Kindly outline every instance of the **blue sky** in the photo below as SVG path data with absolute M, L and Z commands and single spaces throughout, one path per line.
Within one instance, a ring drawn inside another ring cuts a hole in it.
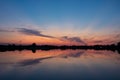
M 59 31 L 60 29 L 61 35 L 63 35 L 64 36 L 68 34 L 64 33 L 65 32 L 67 32 L 71 34 L 73 33 L 78 36 L 80 33 L 80 31 L 83 35 L 88 29 L 88 33 L 85 34 L 88 34 L 93 32 L 97 33 L 99 29 L 100 30 L 102 30 L 98 32 L 101 32 L 105 34 L 113 33 L 117 31 L 118 34 L 120 29 L 120 0 L 0 0 L 0 28 L 5 28 L 5 27 L 10 29 L 11 28 L 23 28 L 28 27 L 25 25 L 33 25 L 30 28 L 34 29 L 36 25 L 38 30 L 39 27 L 41 32 L 41 28 L 44 32 L 44 33 L 53 35 L 56 33 L 51 33 L 53 30 L 50 29 L 54 29 Z M 63 30 L 63 32 L 62 32 L 61 30 Z
M 31 19 L 36 23 L 38 24 L 47 23 L 53 23 L 57 22 L 58 23 L 62 23 L 62 22 L 70 20 L 78 23 L 80 22 L 84 24 L 89 22 L 94 19 L 98 19 L 103 21 L 100 22 L 107 23 L 111 19 L 119 17 L 120 11 L 120 1 L 118 0 L 1 0 L 0 2 L 0 6 L 1 14 L 0 12 L 1 21 L 12 20 L 16 20 L 16 16 L 20 16 L 27 17 Z

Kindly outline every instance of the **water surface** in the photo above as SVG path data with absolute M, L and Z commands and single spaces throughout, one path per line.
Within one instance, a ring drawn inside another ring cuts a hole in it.
M 0 80 L 120 80 L 120 54 L 118 54 L 117 52 L 98 50 L 99 51 L 91 50 L 51 50 L 47 51 L 37 50 L 36 53 L 33 53 L 30 51 L 25 50 L 27 51 L 20 51 L 22 52 L 16 51 L 4 52 L 0 52 Z

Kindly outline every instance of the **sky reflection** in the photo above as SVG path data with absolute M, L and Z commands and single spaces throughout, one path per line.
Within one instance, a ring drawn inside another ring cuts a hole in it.
M 88 51 L 80 50 L 57 50 L 43 51 L 39 50 L 35 52 L 37 53 L 32 53 L 31 51 L 27 51 L 17 52 L 19 51 L 11 52 L 0 52 L 0 59 L 1 57 L 0 64 L 0 79 L 3 80 L 10 80 L 8 79 L 15 80 L 41 80 L 39 79 L 46 80 L 81 80 L 79 79 L 86 80 L 90 79 L 95 80 L 119 80 L 120 78 L 120 68 L 119 70 L 120 64 L 120 54 L 116 53 L 118 52 L 106 51 L 102 51 L 86 50 Z

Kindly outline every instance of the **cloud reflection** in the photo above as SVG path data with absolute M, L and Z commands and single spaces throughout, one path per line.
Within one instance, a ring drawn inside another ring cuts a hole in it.
M 24 66 L 35 65 L 41 63 L 42 60 L 46 60 L 47 59 L 61 57 L 62 58 L 75 57 L 80 57 L 84 52 L 85 51 L 80 52 L 82 51 L 78 52 L 66 53 L 67 54 L 62 53 L 58 55 L 51 55 L 51 57 L 38 58 L 34 59 L 29 59 L 21 61 L 17 63 L 19 66 Z
M 43 60 L 51 58 L 54 58 L 52 57 L 44 57 L 46 58 L 42 58 L 32 59 L 24 60 L 17 63 L 18 64 L 20 65 L 18 66 L 23 66 L 34 65 L 39 63 Z
M 119 54 L 112 54 L 115 52 L 109 51 L 101 51 L 87 50 L 89 51 L 83 50 L 52 50 L 50 51 L 43 51 L 39 53 L 42 53 L 43 52 L 45 53 L 41 55 L 36 53 L 37 56 L 39 56 L 40 55 L 41 56 L 37 58 L 34 58 L 34 60 L 32 55 L 29 59 L 24 58 L 26 59 L 21 59 L 20 61 L 14 62 L 0 62 L 0 65 L 14 65 L 20 67 L 31 66 L 32 64 L 32 66 L 40 63 L 44 60 L 55 58 L 66 58 L 66 59 L 71 57 L 74 58 L 80 58 L 82 56 L 87 56 L 93 58 L 96 57 L 101 57 L 102 58 L 107 57 L 114 58 L 115 57 L 115 59 L 119 60 L 119 55 L 117 59 L 117 57 L 114 56 Z M 87 55 L 86 54 L 87 52 Z M 45 56 L 42 56 L 43 55 Z M 47 56 L 48 55 L 50 56 Z M 48 57 L 45 57 L 46 56 Z
M 72 57 L 76 57 L 74 58 L 80 57 L 83 53 L 84 55 L 84 51 L 79 51 L 81 52 L 71 52 L 67 54 L 62 54 L 58 56 L 60 57 L 65 58 Z

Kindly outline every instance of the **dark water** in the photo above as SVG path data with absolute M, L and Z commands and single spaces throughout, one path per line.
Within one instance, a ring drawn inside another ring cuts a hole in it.
M 118 52 L 106 51 L 102 51 L 86 50 L 88 51 L 82 50 L 57 50 L 43 51 L 39 50 L 35 53 L 30 52 L 32 51 L 26 51 L 18 52 L 20 51 L 8 52 L 0 52 L 0 80 L 120 80 L 120 54 L 116 53 Z

